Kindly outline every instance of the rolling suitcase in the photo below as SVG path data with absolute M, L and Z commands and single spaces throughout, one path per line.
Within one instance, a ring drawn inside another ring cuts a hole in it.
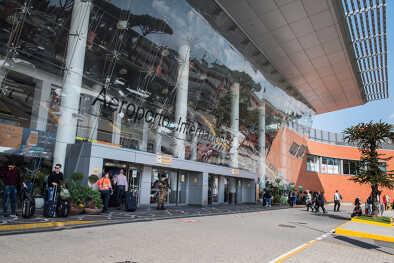
M 70 200 L 60 200 L 57 206 L 57 216 L 60 217 L 68 217 L 70 210 L 71 205 L 69 201 Z
M 27 218 L 29 218 L 33 216 L 35 212 L 35 201 L 31 194 L 26 190 L 25 189 L 23 194 L 22 209 L 22 217 Z
M 50 197 L 49 197 L 50 199 L 45 203 L 44 208 L 44 217 L 56 217 L 57 203 L 57 186 L 55 186 L 53 191 L 53 195 Z
M 125 192 L 125 210 L 127 211 L 134 212 L 137 208 L 137 200 L 136 195 L 132 192 Z

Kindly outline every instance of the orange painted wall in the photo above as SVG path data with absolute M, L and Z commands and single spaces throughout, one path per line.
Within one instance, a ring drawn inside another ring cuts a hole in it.
M 360 185 L 349 180 L 351 176 L 336 174 L 330 174 L 310 172 L 306 172 L 306 153 L 302 159 L 297 158 L 288 153 L 293 142 L 299 144 L 303 144 L 307 146 L 307 153 L 320 156 L 342 159 L 360 160 L 360 153 L 357 148 L 328 144 L 312 141 L 290 129 L 282 127 L 279 131 L 273 142 L 269 153 L 267 159 L 273 166 L 284 173 L 287 177 L 289 181 L 295 183 L 295 187 L 302 186 L 304 190 L 319 191 L 324 191 L 326 200 L 333 201 L 333 197 L 336 189 L 340 192 L 344 201 L 353 201 L 359 195 L 362 202 L 365 202 L 371 191 L 369 185 Z M 384 194 L 390 195 L 390 200 L 394 200 L 394 190 L 382 189 Z M 387 170 L 394 170 L 394 158 L 387 163 Z M 384 154 L 394 156 L 394 151 L 390 150 L 381 150 L 380 153 Z

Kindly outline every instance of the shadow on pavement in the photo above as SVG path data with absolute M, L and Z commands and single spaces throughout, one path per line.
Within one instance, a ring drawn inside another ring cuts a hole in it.
M 375 245 L 359 240 L 358 240 L 351 238 L 343 236 L 335 236 L 334 238 L 338 240 L 340 240 L 356 246 L 361 248 L 368 249 L 378 249 L 379 247 Z

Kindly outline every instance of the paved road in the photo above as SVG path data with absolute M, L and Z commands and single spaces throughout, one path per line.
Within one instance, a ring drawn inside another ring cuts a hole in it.
M 321 240 L 315 242 L 308 247 L 285 260 L 289 262 L 383 262 L 394 262 L 394 256 L 388 252 L 381 252 L 380 248 L 351 240 L 336 238 L 327 233 L 342 223 L 346 222 L 341 213 L 328 216 L 319 216 L 306 212 L 301 208 L 214 216 L 145 222 L 89 228 L 67 230 L 59 232 L 48 232 L 0 237 L 1 262 L 52 262 L 101 262 L 105 263 L 126 262 L 150 263 L 157 262 L 268 262 L 310 241 L 320 237 Z

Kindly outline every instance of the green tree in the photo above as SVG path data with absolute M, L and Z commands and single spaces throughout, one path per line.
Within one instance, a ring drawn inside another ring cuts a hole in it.
M 384 157 L 384 154 L 378 153 L 378 149 L 385 143 L 389 143 L 394 141 L 394 125 L 382 122 L 374 123 L 372 121 L 368 123 L 361 123 L 346 129 L 345 132 L 345 141 L 356 144 L 361 153 L 361 157 L 360 164 L 358 168 L 358 174 L 349 180 L 362 184 L 369 184 L 371 187 L 371 191 L 373 203 L 372 213 L 375 218 L 378 214 L 377 197 L 379 191 L 379 187 L 383 188 L 394 189 L 394 170 L 386 171 L 385 162 L 389 161 L 393 156 Z

